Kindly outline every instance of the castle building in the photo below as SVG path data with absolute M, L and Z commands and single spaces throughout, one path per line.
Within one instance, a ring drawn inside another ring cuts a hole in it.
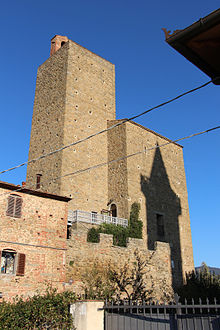
M 29 163 L 27 169 L 26 189 L 45 192 L 54 196 L 67 196 L 69 213 L 67 239 L 66 281 L 74 280 L 73 264 L 79 272 L 96 257 L 106 262 L 110 260 L 117 263 L 120 255 L 120 262 L 128 260 L 129 253 L 139 248 L 143 255 L 155 251 L 154 274 L 167 274 L 174 287 L 182 283 L 186 272 L 191 271 L 194 267 L 187 192 L 182 147 L 157 133 L 132 121 L 116 120 L 115 113 L 115 69 L 113 64 L 65 37 L 56 35 L 51 41 L 50 57 L 38 68 L 36 87 L 29 154 L 29 161 L 51 152 L 50 155 Z M 143 223 L 143 240 L 129 239 L 128 249 L 112 247 L 112 238 L 102 233 L 100 248 L 86 240 L 87 231 L 92 226 L 102 222 L 110 222 L 127 226 L 131 207 L 134 202 L 140 203 L 140 219 Z M 76 142 L 92 135 L 94 136 L 80 143 Z M 62 149 L 58 152 L 52 153 L 56 149 Z M 95 134 L 101 131 L 106 131 L 101 134 Z M 160 148 L 164 143 L 168 144 Z M 69 144 L 74 144 L 66 148 Z

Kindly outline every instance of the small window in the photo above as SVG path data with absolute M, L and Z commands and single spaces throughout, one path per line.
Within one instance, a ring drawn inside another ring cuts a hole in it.
M 40 189 L 40 185 L 42 174 L 37 174 L 36 177 L 36 189 Z
M 15 262 L 16 252 L 11 250 L 3 250 L 1 256 L 1 273 L 4 274 L 14 274 L 15 272 Z
M 65 43 L 65 41 L 62 41 L 61 44 L 61 48 Z
M 72 226 L 71 225 L 67 225 L 67 239 L 70 239 L 71 237 L 71 228 Z
M 20 218 L 21 217 L 22 203 L 22 197 L 18 195 L 12 194 L 8 197 L 8 205 L 6 215 L 8 216 Z
M 165 234 L 164 227 L 164 219 L 163 215 L 159 214 L 156 214 L 157 226 L 157 235 L 162 238 L 163 238 Z
M 11 275 L 15 274 L 18 276 L 22 276 L 24 275 L 25 267 L 25 254 L 21 253 L 18 253 L 14 250 L 10 249 L 6 249 L 2 251 L 0 251 L 0 261 L 1 269 L 0 273 L 3 274 L 11 274 Z

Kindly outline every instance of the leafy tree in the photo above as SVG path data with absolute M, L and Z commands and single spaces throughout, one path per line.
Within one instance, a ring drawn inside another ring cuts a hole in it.
M 163 279 L 159 285 L 159 291 L 157 282 L 156 284 L 151 275 L 151 260 L 154 254 L 150 254 L 146 259 L 146 255 L 143 259 L 137 249 L 134 254 L 134 261 L 132 262 L 129 260 L 120 267 L 118 269 L 109 263 L 105 268 L 102 264 L 96 261 L 93 265 L 93 267 L 86 270 L 85 274 L 82 276 L 83 286 L 86 298 L 91 299 L 125 299 L 132 300 L 143 299 L 146 301 L 159 299 L 165 301 L 171 301 L 173 297 L 172 287 L 167 284 Z M 158 298 L 158 291 L 160 296 Z
M 147 288 L 145 276 L 146 272 L 146 266 L 149 262 L 149 259 L 143 260 L 137 250 L 136 250 L 134 254 L 135 258 L 132 269 L 129 264 L 130 263 L 125 263 L 119 270 L 111 269 L 109 274 L 111 282 L 114 284 L 116 297 L 120 298 L 125 295 L 126 298 L 130 300 L 143 299 L 147 300 L 152 293 L 152 289 Z
M 81 279 L 83 283 L 84 294 L 86 299 L 110 299 L 114 294 L 114 288 L 109 276 L 111 265 L 107 263 L 106 267 L 102 267 L 104 266 L 100 263 L 101 262 L 95 261 L 93 265 L 85 270 L 84 274 L 82 274 L 82 278 Z
M 184 302 L 184 299 L 192 299 L 192 298 L 198 301 L 199 297 L 200 298 L 205 302 L 208 297 L 210 301 L 214 299 L 215 298 L 220 301 L 220 276 L 213 274 L 209 271 L 209 269 L 205 263 L 203 263 L 200 271 L 194 271 L 190 273 L 186 274 L 186 283 L 177 290 L 177 292 L 180 296 L 181 301 Z

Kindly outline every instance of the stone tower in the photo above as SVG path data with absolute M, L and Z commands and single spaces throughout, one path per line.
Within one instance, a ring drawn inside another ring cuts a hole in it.
M 37 77 L 29 155 L 30 160 L 90 135 L 107 127 L 107 120 L 115 120 L 115 74 L 114 65 L 88 50 L 65 37 L 56 35 L 51 41 L 51 56 L 39 67 Z M 62 176 L 107 161 L 107 134 L 102 134 L 87 141 L 71 147 L 43 159 L 29 164 L 27 170 L 27 186 L 66 196 L 73 198 L 73 208 L 88 211 L 100 211 L 108 205 L 108 170 L 106 166 L 98 168 L 94 171 L 88 171 L 79 175 Z

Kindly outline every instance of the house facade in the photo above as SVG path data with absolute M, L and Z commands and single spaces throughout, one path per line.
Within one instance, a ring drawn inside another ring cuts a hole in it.
M 0 290 L 2 298 L 9 301 L 17 295 L 26 298 L 37 292 L 44 292 L 48 286 L 56 287 L 59 291 L 63 291 L 63 284 L 65 281 L 65 269 L 67 245 L 66 240 L 67 214 L 67 206 L 68 198 L 27 189 L 0 181 L 0 217 L 1 221 L 0 226 L 0 262 L 1 266 L 0 277 Z

